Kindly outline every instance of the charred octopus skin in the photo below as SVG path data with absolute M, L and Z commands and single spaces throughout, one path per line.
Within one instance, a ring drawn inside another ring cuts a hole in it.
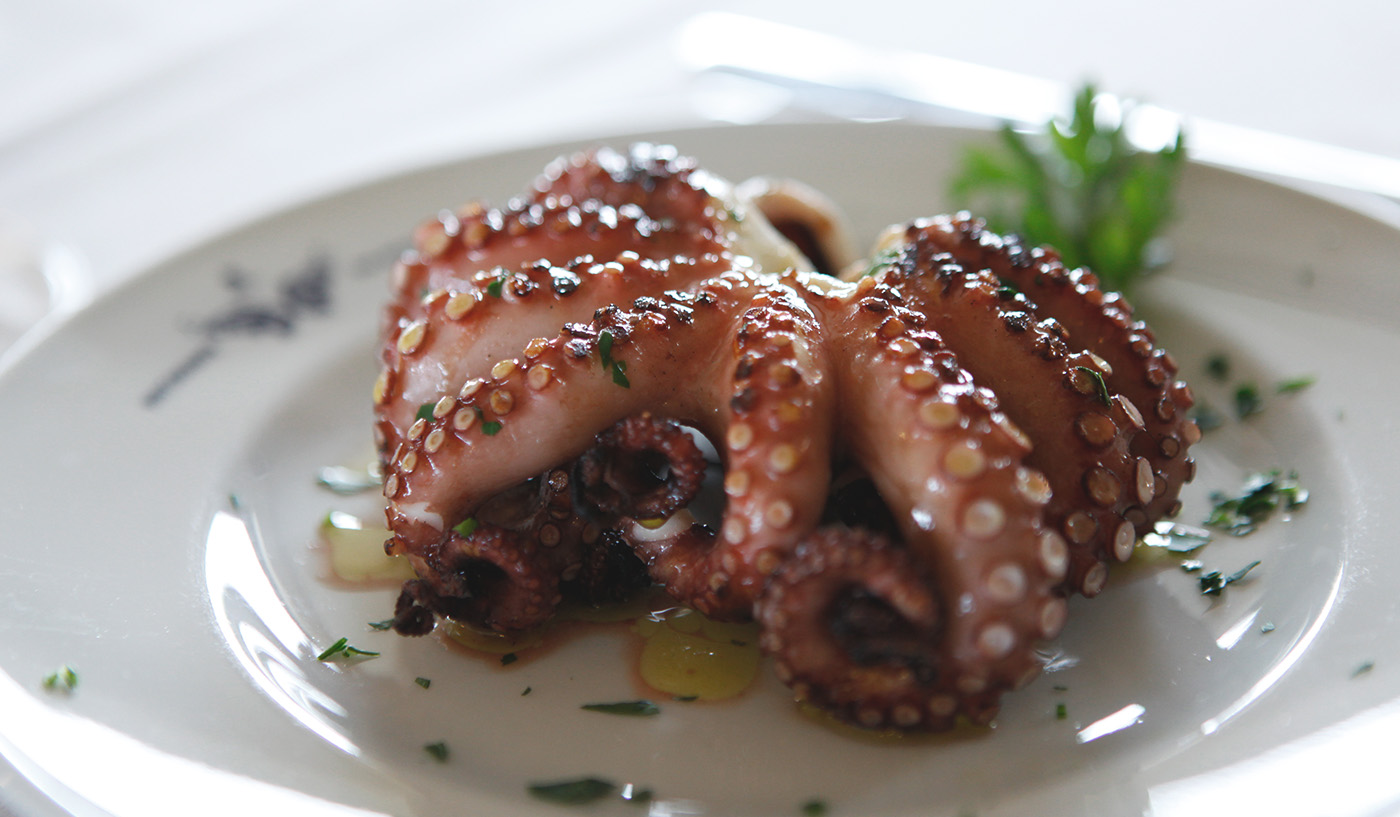
M 771 190 L 746 198 L 669 149 L 641 145 L 624 154 L 598 150 L 552 164 L 528 195 L 499 211 L 476 206 L 440 217 L 417 232 L 417 252 L 400 266 L 384 324 L 383 371 L 375 388 L 376 428 L 384 462 L 390 551 L 406 555 L 418 573 L 400 598 L 396 629 L 422 634 L 442 615 L 508 633 L 540 624 L 565 597 L 616 598 L 634 588 L 643 572 L 677 599 L 719 619 L 757 619 L 777 673 L 800 697 L 855 725 L 908 730 L 945 730 L 961 717 L 983 724 L 994 716 L 1001 696 L 1039 673 L 1035 645 L 1058 634 L 1066 618 L 1066 592 L 1098 593 L 1109 562 L 1127 558 L 1141 530 L 1174 507 L 1197 433 L 1184 415 L 1191 396 L 1145 326 L 1086 272 L 1064 270 L 1053 255 L 992 234 L 966 215 L 917 221 L 888 233 L 877 267 L 852 282 L 819 272 L 766 222 L 765 203 L 787 222 L 783 233 L 819 236 L 829 228 L 792 223 L 804 210 Z M 691 511 L 706 469 L 695 435 L 707 437 L 723 467 L 721 509 L 711 518 Z M 846 501 L 851 474 L 873 490 L 836 522 L 827 510 Z

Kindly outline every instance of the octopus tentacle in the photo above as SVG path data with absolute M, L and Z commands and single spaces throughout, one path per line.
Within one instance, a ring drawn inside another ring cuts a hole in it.
M 1037 315 L 1052 317 L 1068 330 L 1066 341 L 1072 348 L 1089 351 L 1104 361 L 1106 386 L 1136 423 L 1129 446 L 1138 467 L 1134 487 L 1137 503 L 1126 512 L 1140 535 L 1150 530 L 1150 521 L 1178 513 L 1180 488 L 1194 475 L 1194 465 L 1186 450 L 1200 439 L 1200 432 L 1188 413 L 1195 401 L 1188 386 L 1176 378 L 1178 367 L 1171 355 L 1157 346 L 1152 330 L 1133 316 L 1133 308 L 1121 294 L 1103 291 L 1095 274 L 1085 269 L 1066 270 L 1054 249 L 1025 247 L 1016 237 L 1001 237 L 985 229 L 985 223 L 963 212 L 955 216 L 926 220 L 926 235 L 964 264 L 987 269 L 1022 292 L 1033 304 Z
M 976 381 L 996 394 L 1004 412 L 1035 446 L 1026 462 L 1046 474 L 1054 494 L 1046 513 L 1050 522 L 1070 542 L 1071 562 L 1067 586 L 1092 597 L 1102 590 L 1107 577 L 1106 562 L 1127 559 L 1136 543 L 1135 526 L 1124 517 L 1134 503 L 1138 467 L 1128 448 L 1130 435 L 1142 427 L 1134 415 L 1102 386 L 1108 369 L 1092 353 L 1071 351 L 1065 343 L 1063 329 L 1052 319 L 1036 321 L 1025 298 L 1007 292 L 990 272 L 960 265 L 929 236 L 939 230 L 924 224 L 910 225 L 900 260 L 881 273 L 879 279 L 897 285 L 912 309 L 926 315 Z
M 759 606 L 759 617 L 777 633 L 786 621 L 789 638 L 773 634 L 765 643 L 799 692 L 821 697 L 825 708 L 862 726 L 944 729 L 959 712 L 980 723 L 992 717 L 1000 692 L 1026 682 L 1040 669 L 1033 648 L 1038 641 L 1057 634 L 1065 616 L 1065 604 L 1052 590 L 1065 574 L 1068 553 L 1062 537 L 1041 525 L 1042 510 L 1051 497 L 1046 478 L 1022 463 L 1029 449 L 1023 434 L 1002 415 L 995 399 L 977 386 L 936 334 L 916 327 L 917 315 L 899 306 L 900 294 L 866 285 L 865 305 L 837 324 L 842 423 L 850 456 L 870 474 L 897 522 L 905 556 L 886 556 L 876 538 L 822 534 L 807 542 L 792 576 L 783 568 Z M 913 595 L 909 576 L 924 576 L 922 588 L 937 604 L 938 633 L 930 633 L 929 620 L 900 615 L 909 627 L 901 647 L 880 655 L 854 655 L 849 647 L 838 651 L 839 633 L 810 631 L 821 611 L 801 608 L 816 599 L 830 606 L 864 592 L 903 610 L 888 597 L 892 586 Z M 837 582 L 815 571 L 817 563 L 838 574 L 855 570 Z M 825 641 L 822 662 L 811 653 L 814 641 Z M 869 562 L 846 552 L 868 548 Z M 793 630 L 791 619 L 806 620 L 806 630 Z M 919 569 L 912 572 L 900 565 L 905 558 Z M 896 579 L 881 572 L 896 569 Z
M 472 624 L 505 633 L 522 631 L 542 624 L 552 616 L 562 598 L 559 586 L 560 571 L 551 554 L 523 537 L 520 533 L 491 525 L 482 525 L 466 536 L 451 530 L 444 540 L 414 561 L 421 564 L 419 589 L 432 593 L 415 592 L 415 600 L 429 609 Z
M 678 423 L 644 414 L 624 420 L 597 435 L 595 445 L 576 460 L 573 479 L 575 504 L 589 511 L 598 511 L 614 517 L 628 517 L 641 520 L 663 520 L 690 503 L 700 491 L 708 464 L 693 437 Z M 664 468 L 664 476 L 657 475 Z
M 491 379 L 471 381 L 434 416 L 411 427 L 402 451 L 389 464 L 385 484 L 393 549 L 413 553 L 431 545 L 448 526 L 471 514 L 479 503 L 508 485 L 587 449 L 595 433 L 625 417 L 649 411 L 688 421 L 717 441 L 729 466 L 728 501 L 718 543 L 703 553 L 681 551 L 670 543 L 650 543 L 641 554 L 659 580 L 685 586 L 682 597 L 715 616 L 746 617 L 764 580 L 820 513 L 820 504 L 797 501 L 803 495 L 821 495 L 829 479 L 830 385 L 813 316 L 789 290 L 737 271 L 714 279 L 694 295 L 672 292 L 664 299 L 639 299 L 632 312 L 613 307 L 601 311 L 590 326 L 573 325 L 541 348 L 535 358 L 498 366 Z M 468 458 L 484 458 L 498 465 L 491 469 L 463 467 Z M 555 440 L 549 452 L 533 445 L 542 433 Z M 714 339 L 728 336 L 727 354 L 714 354 Z M 619 363 L 627 363 L 625 389 L 616 380 Z

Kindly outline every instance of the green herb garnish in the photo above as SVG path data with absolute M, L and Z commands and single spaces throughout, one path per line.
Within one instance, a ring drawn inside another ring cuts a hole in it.
M 1368 660 L 1357 666 L 1351 673 L 1351 677 L 1354 678 L 1370 672 L 1374 667 L 1375 665 L 1373 661 Z
M 431 685 L 431 679 L 419 676 L 414 679 L 415 684 L 419 685 L 422 689 L 429 689 Z
M 523 697 L 529 695 L 532 691 L 532 686 L 528 686 L 519 694 Z
M 899 248 L 887 248 L 876 254 L 867 270 L 862 277 L 877 275 L 894 266 L 900 258 L 901 252 Z
M 800 808 L 801 814 L 805 817 L 824 817 L 828 812 L 828 806 L 825 800 L 819 799 L 812 799 L 803 803 Z
M 347 638 L 342 637 L 316 657 L 318 661 L 327 661 L 362 657 L 369 658 L 380 656 L 379 652 L 365 650 L 349 645 Z
M 1224 381 L 1228 378 L 1230 367 L 1229 358 L 1224 354 L 1215 354 L 1208 358 L 1205 365 L 1206 372 L 1214 379 L 1220 381 Z
M 1222 575 L 1219 571 L 1213 571 L 1197 578 L 1202 595 L 1217 596 L 1223 591 L 1225 587 L 1241 580 L 1254 568 L 1262 562 L 1256 560 L 1243 568 L 1227 576 Z
M 1257 387 L 1253 384 L 1242 384 L 1234 391 L 1234 403 L 1236 415 L 1241 421 L 1263 410 L 1263 403 Z
M 613 383 L 622 387 L 630 389 L 630 382 L 626 375 L 626 361 L 612 358 L 612 350 L 614 342 L 614 337 L 610 331 L 605 329 L 599 333 L 598 348 L 601 363 L 604 371 L 611 370 Z
M 1224 425 L 1226 421 L 1224 416 L 1207 403 L 1201 401 L 1194 406 L 1191 412 L 1192 418 L 1203 433 L 1214 430 Z
M 463 538 L 469 538 L 479 528 L 479 522 L 472 517 L 468 517 L 453 527 L 453 531 Z
M 376 622 L 368 622 L 368 626 L 372 629 L 378 631 L 387 631 L 392 628 L 393 618 Z
M 74 690 L 78 683 L 78 674 L 71 665 L 66 664 L 60 668 L 44 676 L 41 683 L 45 689 L 57 691 L 70 692 Z
M 445 762 L 448 760 L 450 753 L 448 746 L 443 742 L 439 741 L 434 743 L 426 744 L 423 747 L 424 751 L 439 762 Z
M 1315 376 L 1302 376 L 1280 382 L 1276 387 L 1276 393 L 1281 395 L 1295 393 L 1303 390 L 1315 384 L 1317 379 Z
M 1276 629 L 1274 622 L 1266 622 L 1261 625 L 1260 630 L 1261 633 L 1266 634 L 1272 632 Z
M 1093 381 L 1097 399 L 1106 406 L 1112 406 L 1111 396 L 1101 373 L 1095 369 L 1082 366 L 1075 366 L 1075 370 L 1083 373 L 1090 377 Z
M 1232 497 L 1218 491 L 1211 494 L 1212 511 L 1204 524 L 1235 536 L 1243 536 L 1252 532 L 1279 508 L 1286 510 L 1296 509 L 1308 501 L 1308 491 L 1299 485 L 1297 474 L 1291 471 L 1285 478 L 1277 468 L 1269 472 L 1252 474 L 1244 483 L 1239 496 Z
M 1063 703 L 1059 703 L 1056 705 L 1055 714 L 1056 720 L 1067 720 L 1067 706 Z
M 612 379 L 615 384 L 625 388 L 630 388 L 630 382 L 626 375 L 626 361 L 622 360 L 614 360 L 612 367 Z
M 421 404 L 415 415 L 415 419 L 429 421 L 434 420 L 434 414 L 435 402 L 429 402 Z
M 486 289 L 487 293 L 492 297 L 498 298 L 502 298 L 502 291 L 506 276 L 502 274 L 497 277 L 487 284 Z
M 648 700 L 636 700 L 631 701 L 604 703 L 595 703 L 582 705 L 581 709 L 589 711 L 618 715 L 637 716 L 653 716 L 660 713 L 660 707 Z
M 690 694 L 692 695 L 678 695 L 672 696 L 672 700 L 678 702 L 693 702 L 699 699 L 698 695 Z
M 501 666 L 507 666 L 514 663 L 518 660 L 518 654 L 511 652 L 501 655 L 499 660 Z
M 1123 100 L 1119 116 L 1108 96 L 1100 96 L 1090 83 L 1077 93 L 1070 122 L 1051 120 L 1042 133 L 1021 134 L 1009 124 L 1003 125 L 997 147 L 973 147 L 964 154 L 961 172 L 951 181 L 950 194 L 955 203 L 986 215 L 992 230 L 1018 234 L 1030 243 L 1054 245 L 1068 267 L 1089 266 L 1109 289 L 1128 290 L 1139 272 L 1155 264 L 1153 240 L 1172 216 L 1174 188 L 1185 159 L 1184 141 L 1179 130 L 1173 143 L 1156 152 L 1138 150 L 1128 140 L 1124 126 L 1136 116 L 1133 103 Z
M 618 789 L 611 781 L 593 777 L 545 783 L 527 784 L 529 794 L 539 799 L 558 804 L 569 805 L 580 805 L 590 803 L 611 795 Z

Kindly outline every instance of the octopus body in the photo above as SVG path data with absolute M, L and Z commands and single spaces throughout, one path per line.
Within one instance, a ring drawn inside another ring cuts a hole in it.
M 983 724 L 995 715 L 1001 694 L 1036 677 L 1036 644 L 1059 633 L 1066 617 L 1066 592 L 1098 593 L 1112 561 L 1127 559 L 1141 529 L 1173 508 L 1181 483 L 1190 477 L 1190 392 L 1120 297 L 1103 294 L 1086 271 L 1065 271 L 1053 254 L 995 236 L 967 216 L 916 221 L 887 234 L 876 266 L 850 282 L 819 271 L 783 234 L 816 248 L 831 230 L 821 205 L 762 186 L 733 189 L 667 149 L 637 145 L 626 155 L 600 151 L 555 163 L 527 195 L 500 212 L 476 206 L 432 221 L 417 233 L 417 253 L 400 266 L 384 325 L 384 369 L 375 387 L 376 427 L 384 463 L 390 552 L 406 554 L 418 574 L 400 597 L 396 629 L 421 634 L 441 614 L 508 633 L 542 623 L 567 595 L 596 599 L 628 593 L 643 572 L 677 599 L 719 619 L 756 619 L 778 676 L 802 698 L 862 727 L 946 729 L 960 716 Z M 720 508 L 708 516 L 697 501 L 707 471 L 702 445 L 712 445 L 723 471 Z M 844 262 L 840 248 L 827 245 L 824 268 Z

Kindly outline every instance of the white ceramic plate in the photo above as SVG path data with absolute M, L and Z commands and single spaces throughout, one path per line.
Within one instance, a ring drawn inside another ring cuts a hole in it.
M 564 812 L 526 796 L 526 783 L 591 775 L 653 788 L 652 815 L 792 815 L 816 797 L 835 815 L 1377 814 L 1398 808 L 1400 780 L 1388 769 L 1400 732 L 1397 384 L 1400 231 L 1326 202 L 1223 172 L 1192 166 L 1184 181 L 1174 267 L 1139 291 L 1137 299 L 1204 398 L 1228 414 L 1232 387 L 1247 380 L 1264 387 L 1265 411 L 1208 434 L 1183 519 L 1200 520 L 1212 489 L 1234 490 L 1250 470 L 1295 468 L 1313 495 L 1307 508 L 1248 537 L 1214 542 L 1198 558 L 1227 573 L 1261 559 L 1249 578 L 1212 600 L 1171 559 L 1122 568 L 1100 599 L 1075 601 L 1053 672 L 1008 699 L 995 728 L 902 742 L 857 739 L 801 716 L 768 671 L 746 697 L 724 704 L 668 704 L 660 717 L 633 720 L 579 711 L 580 703 L 638 697 L 625 637 L 601 632 L 505 669 L 446 649 L 439 642 L 370 631 L 365 622 L 386 618 L 395 592 L 332 586 L 313 541 L 319 520 L 344 502 L 313 485 L 315 469 L 368 452 L 368 397 L 385 272 L 412 225 L 438 209 L 480 196 L 503 202 L 565 146 L 481 158 L 361 188 L 270 218 L 159 267 L 58 327 L 0 375 L 0 533 L 0 752 L 11 767 L 0 782 L 21 814 L 130 815 L 240 814 L 552 815 Z M 894 125 L 841 124 L 703 130 L 665 135 L 712 170 L 736 180 L 758 173 L 790 174 L 830 192 L 848 208 L 864 240 L 886 223 L 941 211 L 944 180 L 969 133 Z M 351 667 L 316 662 L 315 653 L 341 636 L 384 656 Z M 77 668 L 81 682 L 70 694 L 43 689 L 40 679 L 64 663 Z M 1234 365 L 1228 384 L 1203 376 L 1203 360 L 1223 351 Z M 1318 377 L 1310 390 L 1274 396 L 1271 385 L 1302 374 Z M 635 814 L 645 810 L 613 799 L 588 813 Z M 421 749 L 439 740 L 452 749 L 442 764 Z

